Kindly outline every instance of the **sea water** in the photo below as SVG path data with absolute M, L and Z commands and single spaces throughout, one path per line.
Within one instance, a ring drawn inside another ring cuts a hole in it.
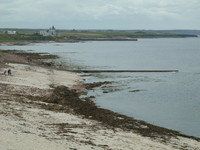
M 94 69 L 123 70 L 157 70 L 179 70 L 179 72 L 157 73 L 94 73 L 84 77 L 86 82 L 112 81 L 113 83 L 108 85 L 104 85 L 88 92 L 88 96 L 92 95 L 97 98 L 92 99 L 101 107 L 109 109 L 133 117 L 137 119 L 144 120 L 150 123 L 179 131 L 182 133 L 194 136 L 200 137 L 200 97 L 199 93 L 200 89 L 200 38 L 166 38 L 162 39 L 140 39 L 137 41 L 103 41 L 99 42 L 95 41 L 91 42 L 69 43 L 52 43 L 32 44 L 24 46 L 1 46 L 0 49 L 32 50 L 34 52 L 45 52 L 61 56 L 59 60 L 63 63 L 69 64 L 70 69 Z

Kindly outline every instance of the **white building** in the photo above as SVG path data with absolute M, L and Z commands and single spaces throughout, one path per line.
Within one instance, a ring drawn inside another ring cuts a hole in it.
M 47 30 L 43 30 L 39 32 L 41 33 L 38 33 L 43 36 L 56 36 L 57 34 L 56 30 L 54 26 L 53 26 Z
M 7 31 L 4 33 L 11 35 L 15 35 L 16 33 L 16 31 Z

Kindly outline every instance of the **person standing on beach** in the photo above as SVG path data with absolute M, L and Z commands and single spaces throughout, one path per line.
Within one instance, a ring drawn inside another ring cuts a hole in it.
M 11 75 L 11 69 L 8 69 L 8 75 Z

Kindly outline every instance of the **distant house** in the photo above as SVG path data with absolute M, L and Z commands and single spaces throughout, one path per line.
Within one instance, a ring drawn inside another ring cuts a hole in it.
M 4 34 L 13 35 L 17 34 L 17 32 L 15 31 L 7 30 L 9 31 L 4 31 Z
M 39 32 L 40 35 L 45 36 L 57 36 L 57 34 L 56 30 L 54 26 L 53 26 L 47 30 L 43 30 Z

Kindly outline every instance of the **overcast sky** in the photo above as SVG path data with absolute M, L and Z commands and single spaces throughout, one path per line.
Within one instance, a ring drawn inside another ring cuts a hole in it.
M 200 29 L 200 0 L 0 0 L 0 28 L 47 28 L 53 25 L 57 28 L 62 29 Z

